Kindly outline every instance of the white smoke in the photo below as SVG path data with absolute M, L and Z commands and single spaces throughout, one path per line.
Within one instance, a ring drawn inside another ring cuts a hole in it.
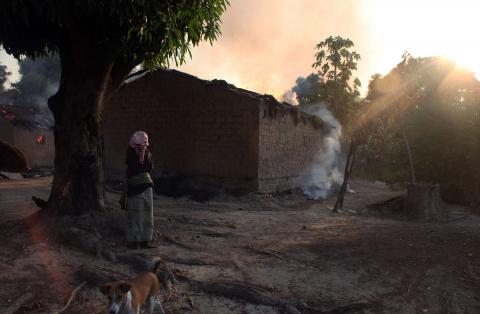
M 298 105 L 297 96 L 296 92 L 295 92 L 291 89 L 290 89 L 286 91 L 281 95 L 280 100 L 281 102 L 285 102 L 295 106 Z
M 59 82 L 57 81 L 46 81 L 43 89 L 38 91 L 34 93 L 33 92 L 24 96 L 25 100 L 30 104 L 34 105 L 43 111 L 48 111 L 47 109 L 48 103 L 48 99 L 58 91 L 59 86 Z
M 343 181 L 343 172 L 339 169 L 340 165 L 341 150 L 340 139 L 342 130 L 341 125 L 331 112 L 326 108 L 325 104 L 319 104 L 309 105 L 301 109 L 306 113 L 319 117 L 324 122 L 323 132 L 325 132 L 322 144 L 312 163 L 301 178 L 300 185 L 305 194 L 314 199 L 326 199 L 333 185 L 341 185 Z

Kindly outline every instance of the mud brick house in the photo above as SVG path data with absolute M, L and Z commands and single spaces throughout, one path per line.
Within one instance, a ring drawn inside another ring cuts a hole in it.
M 174 70 L 158 70 L 153 72 L 145 72 L 130 80 L 106 103 L 104 128 L 105 142 L 105 168 L 107 177 L 122 178 L 125 172 L 125 152 L 130 135 L 137 130 L 145 130 L 149 135 L 151 148 L 154 155 L 154 166 L 156 170 L 195 177 L 234 188 L 239 187 L 262 192 L 270 192 L 288 189 L 298 186 L 298 180 L 312 160 L 322 141 L 322 122 L 317 118 L 299 111 L 297 107 L 284 103 L 280 103 L 271 96 L 259 94 L 238 88 L 219 80 L 208 81 Z
M 5 105 L 0 107 L 0 139 L 14 146 L 23 152 L 29 166 L 33 168 L 49 167 L 53 167 L 54 161 L 54 136 L 51 128 L 54 119 L 47 114 L 39 112 L 32 108 L 27 108 L 16 106 Z

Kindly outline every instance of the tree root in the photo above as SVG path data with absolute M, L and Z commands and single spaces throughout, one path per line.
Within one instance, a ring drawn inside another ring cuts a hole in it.
M 405 196 L 403 195 L 399 195 L 401 196 L 396 196 L 392 198 L 390 198 L 386 200 L 371 204 L 365 206 L 369 209 L 383 211 L 387 210 L 388 211 L 397 212 L 402 211 L 405 200 Z
M 219 238 L 229 238 L 235 236 L 235 234 L 231 232 L 223 232 L 209 231 L 205 231 L 201 233 L 203 234 L 203 235 L 208 237 Z
M 33 298 L 33 295 L 30 293 L 24 293 L 9 306 L 3 314 L 13 314 L 17 312 L 23 305 L 24 304 L 29 301 Z
M 358 312 L 364 309 L 371 308 L 373 304 L 366 302 L 358 302 L 326 311 L 323 311 L 316 307 L 309 305 L 302 301 L 297 299 L 291 299 L 279 298 L 265 294 L 265 289 L 237 282 L 212 281 L 206 282 L 197 281 L 189 278 L 180 271 L 175 269 L 170 270 L 162 269 L 158 276 L 161 282 L 171 293 L 175 292 L 174 283 L 178 280 L 184 282 L 197 289 L 206 293 L 232 299 L 242 300 L 253 304 L 269 306 L 278 308 L 282 311 L 290 314 L 307 313 L 323 314 L 327 313 L 334 314 L 338 314 Z M 126 252 L 113 250 L 107 242 L 100 236 L 94 232 L 74 227 L 68 228 L 60 228 L 57 235 L 62 241 L 69 245 L 111 261 L 119 262 L 129 266 L 132 270 L 139 271 L 147 271 L 151 270 L 153 266 L 153 262 L 150 258 L 143 254 Z M 107 277 L 101 275 L 95 276 L 95 270 L 90 270 L 82 273 L 94 278 L 93 282 L 88 281 L 89 285 L 96 285 L 109 281 Z M 187 259 L 183 260 L 179 259 L 169 259 L 173 262 L 187 262 L 193 265 L 207 265 L 212 263 L 207 263 L 198 259 Z M 195 250 L 197 249 L 181 243 L 167 236 L 163 239 L 190 250 Z M 260 253 L 274 256 L 278 258 L 285 258 L 278 254 L 263 250 L 250 247 L 249 248 Z M 81 281 L 87 281 L 84 277 Z M 64 224 L 69 225 L 65 221 Z
M 116 253 L 116 260 L 122 263 L 127 265 L 132 269 L 138 272 L 146 271 L 150 271 L 153 267 L 153 262 L 149 261 L 143 254 L 125 253 Z
M 218 282 L 214 281 L 208 282 L 200 282 L 191 280 L 194 285 L 201 290 L 209 294 L 211 294 L 232 299 L 240 299 L 253 304 L 276 307 L 280 308 L 283 312 L 290 314 L 306 313 L 325 314 L 336 314 L 357 313 L 364 310 L 376 307 L 377 305 L 371 302 L 356 302 L 327 310 L 322 310 L 316 307 L 308 305 L 304 301 L 296 299 L 281 299 L 269 296 L 265 294 L 256 287 L 237 282 Z
M 82 283 L 73 290 L 72 291 L 68 300 L 64 307 L 59 310 L 52 313 L 53 314 L 59 314 L 63 312 L 68 308 L 71 303 L 73 299 L 76 295 L 83 287 L 86 283 L 85 281 Z
M 48 208 L 48 202 L 43 199 L 40 198 L 35 196 L 32 196 L 32 199 L 36 206 L 43 210 Z
M 279 308 L 283 313 L 292 314 L 307 313 L 324 314 L 336 314 L 355 313 L 375 306 L 368 302 L 357 302 L 325 311 L 313 306 L 311 306 L 300 300 L 296 299 L 283 299 L 272 297 L 264 293 L 264 288 L 254 286 L 240 282 L 232 282 L 217 281 L 203 282 L 194 280 L 183 274 L 180 270 L 176 269 L 169 270 L 161 267 L 158 277 L 161 283 L 166 289 L 170 298 L 176 291 L 175 286 L 176 282 L 180 281 L 188 284 L 203 292 L 231 299 L 242 300 L 252 304 L 269 306 Z M 128 265 L 133 269 L 137 271 L 143 271 L 151 269 L 152 262 L 142 256 L 124 253 L 122 257 L 118 258 L 118 261 Z M 107 280 L 102 281 L 107 283 Z
M 110 272 L 107 276 L 100 272 L 98 272 L 98 268 L 93 269 L 87 265 L 84 265 L 74 272 L 74 276 L 76 280 L 81 281 L 85 281 L 88 287 L 96 287 L 100 285 L 110 281 L 114 281 L 116 276 L 113 276 Z M 125 277 L 119 279 L 125 279 L 126 275 Z
M 285 258 L 278 253 L 270 250 L 268 250 L 252 247 L 254 246 L 246 246 L 245 248 L 249 249 L 255 252 L 270 256 L 271 256 L 284 260 Z
M 232 299 L 238 299 L 246 301 L 253 304 L 277 307 L 288 313 L 294 314 L 301 313 L 322 313 L 319 309 L 309 306 L 301 300 L 283 300 L 268 296 L 255 288 L 244 284 L 233 282 L 201 282 L 195 281 L 196 286 L 201 290 L 209 294 L 211 294 Z
M 329 310 L 323 312 L 321 313 L 328 314 L 342 314 L 364 312 L 364 310 L 369 309 L 378 308 L 378 304 L 371 302 L 365 301 L 367 302 L 362 302 L 358 301 L 360 302 L 356 302 L 345 305 Z
M 202 260 L 198 258 L 191 258 L 171 257 L 166 257 L 165 260 L 173 263 L 185 265 L 194 266 L 210 266 L 217 265 L 220 263 L 214 262 L 210 262 Z
M 178 246 L 185 249 L 189 250 L 193 250 L 197 249 L 195 248 L 194 247 L 180 242 L 168 236 L 163 236 L 163 238 L 166 242 L 177 245 Z

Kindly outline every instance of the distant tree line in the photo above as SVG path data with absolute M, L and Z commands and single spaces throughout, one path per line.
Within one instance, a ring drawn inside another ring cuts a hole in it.
M 345 146 L 351 137 L 360 138 L 359 156 L 360 164 L 355 170 L 357 176 L 366 176 L 372 179 L 400 182 L 428 182 L 441 184 L 442 194 L 444 200 L 471 205 L 476 208 L 480 208 L 480 143 L 480 83 L 472 72 L 458 66 L 450 60 L 440 57 L 426 57 L 416 58 L 406 52 L 399 63 L 387 75 L 374 74 L 369 82 L 367 96 L 362 99 L 358 91 L 360 82 L 352 77 L 360 57 L 353 49 L 353 41 L 340 37 L 330 37 L 316 46 L 317 50 L 313 67 L 317 71 L 305 77 L 299 77 L 290 92 L 293 92 L 300 107 L 323 103 L 342 124 L 344 131 L 343 141 Z
M 478 161 L 480 157 L 480 83 L 471 71 L 457 66 L 453 61 L 439 57 L 431 57 L 415 58 L 407 53 L 403 56 L 402 61 L 385 76 L 374 74 L 370 80 L 367 96 L 356 111 L 367 115 L 371 126 L 367 142 L 364 147 L 366 172 L 378 179 L 393 181 L 407 181 L 409 176 L 408 157 L 405 151 L 404 135 L 408 139 L 417 181 L 440 183 L 444 198 L 449 201 L 469 204 L 476 208 L 480 208 L 480 165 Z

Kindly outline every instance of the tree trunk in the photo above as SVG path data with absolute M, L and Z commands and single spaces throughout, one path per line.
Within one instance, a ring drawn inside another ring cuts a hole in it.
M 403 122 L 401 122 L 401 129 L 403 140 L 404 140 L 407 151 L 408 158 L 411 176 L 411 182 L 414 186 L 416 183 L 416 179 L 414 167 L 413 158 L 410 145 L 408 140 Z
M 103 103 L 104 86 L 106 80 L 105 73 L 99 73 L 97 77 L 91 78 L 83 77 L 84 81 L 73 79 L 64 84 L 56 95 L 49 100 L 49 105 L 54 113 L 55 119 L 54 133 L 55 137 L 55 174 L 52 188 L 47 207 L 53 208 L 57 211 L 68 214 L 78 214 L 92 210 L 98 210 L 104 207 L 105 199 L 103 188 L 103 144 L 101 118 L 101 111 Z
M 421 220 L 426 220 L 431 221 L 440 220 L 448 216 L 448 214 L 444 206 L 440 196 L 440 189 L 439 184 L 411 184 L 407 186 L 407 194 L 405 200 L 404 209 L 407 214 L 413 218 Z
M 59 214 L 79 214 L 103 209 L 105 205 L 103 151 L 102 116 L 104 103 L 112 93 L 116 91 L 125 78 L 135 66 L 134 59 L 122 54 L 123 42 L 119 42 L 114 39 L 110 42 L 103 42 L 99 44 L 89 30 L 80 27 L 71 21 L 65 21 L 64 27 L 60 35 L 59 53 L 61 64 L 61 76 L 59 89 L 57 93 L 49 99 L 48 104 L 55 120 L 54 132 L 55 138 L 55 170 L 53 183 L 48 202 L 35 202 L 42 207 Z
M 48 103 L 55 119 L 54 133 L 55 137 L 55 171 L 52 189 L 46 207 L 60 214 L 78 214 L 103 209 L 105 204 L 103 161 L 103 150 L 102 119 L 103 103 L 107 93 L 112 65 L 98 59 L 93 48 L 89 47 L 70 46 L 60 50 L 60 56 L 62 67 L 60 86 L 58 92 L 50 98 Z

